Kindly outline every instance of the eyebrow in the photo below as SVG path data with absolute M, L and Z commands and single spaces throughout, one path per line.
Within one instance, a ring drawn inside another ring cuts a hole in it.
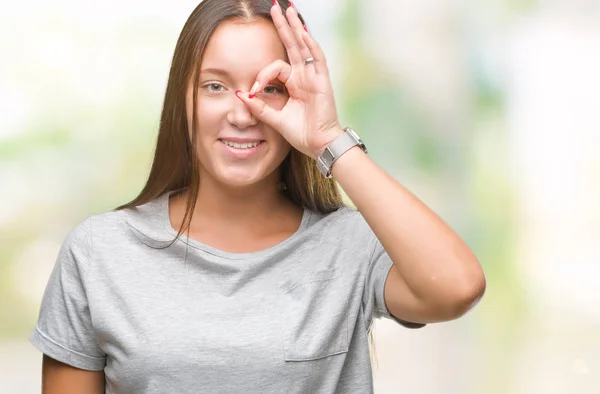
M 200 70 L 200 74 L 204 74 L 208 73 L 212 74 L 219 75 L 226 77 L 229 77 L 230 75 L 227 71 L 222 69 L 216 68 L 205 68 L 207 69 L 202 69 Z

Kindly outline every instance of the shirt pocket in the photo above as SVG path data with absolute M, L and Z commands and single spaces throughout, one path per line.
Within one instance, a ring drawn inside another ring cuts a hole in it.
M 284 357 L 285 361 L 308 361 L 348 352 L 349 346 L 348 319 L 348 295 L 350 283 L 346 283 L 343 276 L 334 268 L 329 268 L 316 271 L 302 278 L 296 279 L 289 279 L 279 285 L 280 309 L 282 329 Z

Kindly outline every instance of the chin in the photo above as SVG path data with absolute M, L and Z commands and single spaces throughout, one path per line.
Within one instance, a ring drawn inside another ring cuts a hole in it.
M 216 179 L 221 183 L 229 187 L 238 188 L 246 188 L 266 181 L 269 175 L 266 171 L 258 170 L 254 170 L 250 168 L 245 169 L 239 169 L 232 171 L 232 169 L 228 169 L 223 171 L 219 171 Z
M 247 188 L 255 185 L 272 183 L 276 184 L 278 177 L 278 168 L 284 160 L 289 150 L 268 151 L 256 157 L 242 160 L 233 160 L 227 155 L 223 156 L 217 155 L 212 156 L 210 161 L 206 162 L 207 166 L 201 165 L 201 179 L 202 174 L 213 182 L 229 188 Z M 209 155 L 200 155 L 200 157 L 206 157 Z

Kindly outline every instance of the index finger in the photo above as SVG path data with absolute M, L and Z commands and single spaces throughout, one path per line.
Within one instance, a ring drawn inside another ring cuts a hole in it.
M 258 73 L 255 84 L 252 87 L 249 93 L 252 98 L 257 92 L 261 90 L 271 81 L 276 79 L 286 84 L 290 76 L 291 72 L 291 66 L 287 63 L 282 60 L 277 60 L 270 64 Z
M 298 43 L 286 18 L 283 14 L 281 8 L 276 0 L 273 0 L 274 4 L 271 9 L 270 13 L 274 24 L 280 37 L 280 38 L 286 49 L 291 66 L 303 65 L 303 61 Z

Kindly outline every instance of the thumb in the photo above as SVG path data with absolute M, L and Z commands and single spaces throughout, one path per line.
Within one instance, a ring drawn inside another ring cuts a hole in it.
M 249 93 L 238 90 L 235 94 L 248 108 L 255 117 L 269 126 L 276 129 L 280 119 L 280 111 L 278 111 L 269 106 L 262 100 L 256 96 L 249 97 Z

